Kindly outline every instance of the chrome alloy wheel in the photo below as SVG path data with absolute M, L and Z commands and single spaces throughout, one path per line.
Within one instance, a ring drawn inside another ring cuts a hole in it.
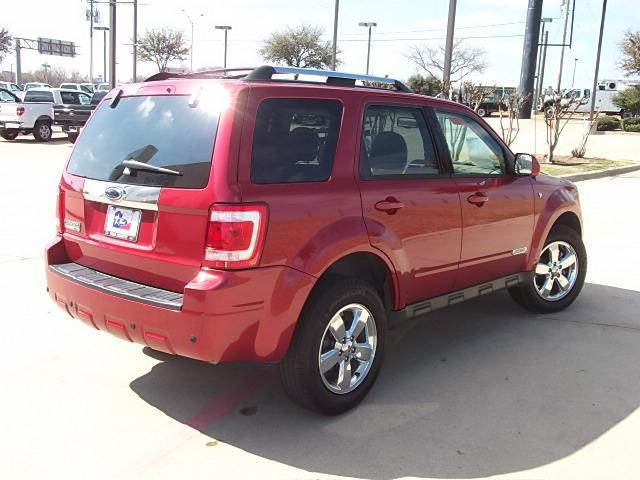
M 579 267 L 577 254 L 575 250 L 569 243 L 562 241 L 555 241 L 545 247 L 536 266 L 534 278 L 534 285 L 538 294 L 545 300 L 552 302 L 560 300 L 570 293 L 577 280 Z
M 372 313 L 363 305 L 354 303 L 343 307 L 333 316 L 325 330 L 319 349 L 318 361 L 319 369 L 323 383 L 332 392 L 338 394 L 346 394 L 354 390 L 363 382 L 370 370 L 374 360 L 377 344 L 377 333 L 376 326 Z

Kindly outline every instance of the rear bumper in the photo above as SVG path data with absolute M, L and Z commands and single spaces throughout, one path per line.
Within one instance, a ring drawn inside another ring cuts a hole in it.
M 0 129 L 20 129 L 22 128 L 23 122 L 15 121 L 0 121 Z
M 238 271 L 224 271 L 204 269 L 179 293 L 173 293 L 173 306 L 138 298 L 106 289 L 66 274 L 62 266 L 67 265 L 67 273 L 75 264 L 70 263 L 59 235 L 46 249 L 46 277 L 48 294 L 66 313 L 92 327 L 109 333 L 121 339 L 145 345 L 157 350 L 215 363 L 246 360 L 269 362 L 279 361 L 286 353 L 301 309 L 315 281 L 314 277 L 287 267 L 269 267 Z M 91 272 L 84 271 L 84 278 L 91 278 Z M 101 278 L 99 273 L 92 278 Z

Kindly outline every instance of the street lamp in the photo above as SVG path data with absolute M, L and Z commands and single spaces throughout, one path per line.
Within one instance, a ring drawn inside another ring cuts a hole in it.
M 218 25 L 214 26 L 215 29 L 224 30 L 224 57 L 223 68 L 225 68 L 226 70 L 227 64 L 227 43 L 228 31 L 232 29 L 232 27 L 227 25 Z
M 544 62 L 545 64 L 544 53 L 546 52 L 546 48 L 541 48 L 538 57 L 538 73 L 536 77 L 536 83 L 534 103 L 538 101 L 537 100 L 541 94 L 542 85 L 544 73 Z M 539 45 L 540 48 L 544 45 L 543 41 L 545 37 L 545 31 L 546 23 L 551 23 L 554 19 L 550 17 L 544 17 L 540 19 L 542 24 L 541 35 Z
M 576 71 L 576 67 L 578 59 L 579 58 L 574 58 L 574 66 L 572 80 L 572 85 L 571 83 L 572 88 L 574 87 L 575 75 Z
M 48 69 L 52 68 L 51 67 L 51 65 L 47 63 L 44 63 L 41 65 L 44 71 L 45 83 L 48 83 Z
M 194 35 L 194 22 L 191 18 L 187 11 L 185 9 L 181 9 L 181 13 L 182 11 L 186 16 L 191 25 L 191 36 L 190 57 L 190 70 L 193 71 L 193 57 Z M 205 16 L 201 12 L 200 16 Z
M 107 43 L 106 35 L 108 30 L 109 32 L 109 27 L 103 26 L 95 26 L 93 30 L 102 31 L 103 33 L 103 82 L 107 82 L 107 74 L 106 76 L 107 68 Z
M 369 73 L 370 56 L 371 36 L 371 31 L 372 27 L 376 27 L 378 23 L 372 22 L 359 22 L 359 26 L 368 28 L 368 42 L 367 53 L 366 72 L 367 76 Z

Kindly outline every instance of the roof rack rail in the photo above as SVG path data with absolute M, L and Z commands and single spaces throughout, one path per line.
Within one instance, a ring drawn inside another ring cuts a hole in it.
M 244 68 L 222 68 L 186 73 L 175 73 L 161 72 L 153 75 L 145 80 L 145 82 L 166 80 L 172 78 L 180 78 L 185 79 L 192 78 L 242 78 L 250 81 L 271 80 L 273 75 L 282 74 L 315 76 L 326 77 L 326 84 L 332 85 L 353 86 L 357 86 L 356 81 L 379 83 L 393 87 L 398 91 L 411 93 L 411 91 L 405 84 L 398 80 L 391 78 L 332 71 L 328 70 L 311 69 L 295 67 L 271 66 L 266 65 L 255 68 L 250 67 Z M 249 72 L 233 75 L 226 75 L 230 72 Z M 364 87 L 372 87 L 365 84 Z
M 246 74 L 238 75 L 224 75 L 228 72 L 251 72 L 255 67 L 249 67 L 241 68 L 235 67 L 237 68 L 219 68 L 193 72 L 183 73 L 178 73 L 160 72 L 151 76 L 144 80 L 145 82 L 166 80 L 172 78 L 242 78 L 246 76 Z
M 367 82 L 381 83 L 387 85 L 393 86 L 396 90 L 410 93 L 411 91 L 407 86 L 400 81 L 392 78 L 339 72 L 328 70 L 311 69 L 295 67 L 270 66 L 266 65 L 254 69 L 243 79 L 248 80 L 271 80 L 273 75 L 280 74 L 306 75 L 327 77 L 326 84 L 357 86 L 355 84 L 356 80 Z

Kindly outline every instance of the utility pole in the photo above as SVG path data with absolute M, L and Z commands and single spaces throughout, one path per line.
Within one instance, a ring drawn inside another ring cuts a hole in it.
M 367 76 L 369 73 L 370 57 L 371 37 L 372 27 L 376 27 L 378 23 L 372 22 L 359 22 L 359 26 L 366 27 L 368 27 L 368 43 L 367 52 L 366 71 Z
M 576 69 L 578 58 L 574 58 L 574 65 L 572 79 L 571 88 L 575 87 L 574 86 L 575 78 Z
M 536 77 L 536 81 L 533 101 L 532 105 L 535 109 L 535 106 L 539 97 L 541 88 L 541 74 L 542 56 L 545 34 L 546 23 L 550 23 L 554 20 L 550 17 L 543 17 L 541 20 L 542 28 L 539 45 L 539 56 L 537 64 L 538 66 L 538 71 Z
M 332 56 L 332 70 L 336 71 L 337 43 L 338 22 L 339 8 L 339 0 L 335 0 L 334 23 L 333 35 Z
M 227 25 L 218 25 L 214 26 L 215 29 L 224 30 L 224 57 L 223 68 L 227 69 L 227 44 L 228 36 L 227 38 L 228 31 L 232 29 L 232 27 Z
M 451 67 L 453 43 L 457 0 L 450 0 L 449 5 L 446 39 L 443 76 L 443 91 L 446 99 L 450 97 L 450 93 L 451 81 L 450 77 L 451 73 Z
M 89 0 L 90 8 L 90 76 L 89 81 L 93 84 L 93 41 L 94 19 L 94 0 Z
M 539 80 L 537 94 L 538 99 L 542 94 L 545 66 L 546 60 L 546 56 L 548 41 L 548 36 L 550 32 L 546 31 L 543 45 L 541 63 L 539 75 Z
M 22 82 L 21 71 L 21 42 L 19 38 L 16 38 L 15 41 L 16 63 L 16 84 L 21 87 Z
M 101 26 L 95 26 L 94 30 L 103 32 L 103 82 L 107 83 L 107 39 L 106 34 L 108 30 L 109 32 L 109 27 Z
M 596 59 L 596 63 L 595 68 L 593 85 L 591 98 L 590 115 L 590 121 L 593 120 L 597 90 L 597 85 L 602 42 L 605 19 L 606 14 L 607 0 L 603 0 L 599 38 Z
M 527 119 L 531 118 L 531 112 L 532 108 L 534 80 L 536 65 L 536 60 L 538 47 L 543 0 L 529 0 L 526 22 L 520 78 L 518 92 L 522 99 L 522 104 L 518 111 L 518 119 Z
M 194 23 L 191 18 L 187 11 L 184 9 L 180 10 L 185 14 L 187 18 L 191 25 L 191 35 L 190 56 L 190 71 L 193 71 L 193 56 L 194 34 Z
M 110 50 L 109 54 L 110 56 L 109 80 L 110 88 L 115 88 L 116 82 L 116 0 L 109 0 L 110 34 Z
M 563 66 L 566 37 L 568 24 L 569 10 L 569 0 L 563 0 L 563 4 L 566 5 L 564 24 L 561 48 L 559 69 L 556 87 L 556 93 L 560 95 L 561 87 L 561 83 Z
M 133 67 L 132 71 L 133 75 L 133 83 L 137 82 L 137 49 L 138 45 L 137 26 L 137 6 L 138 8 L 137 0 L 133 0 Z

